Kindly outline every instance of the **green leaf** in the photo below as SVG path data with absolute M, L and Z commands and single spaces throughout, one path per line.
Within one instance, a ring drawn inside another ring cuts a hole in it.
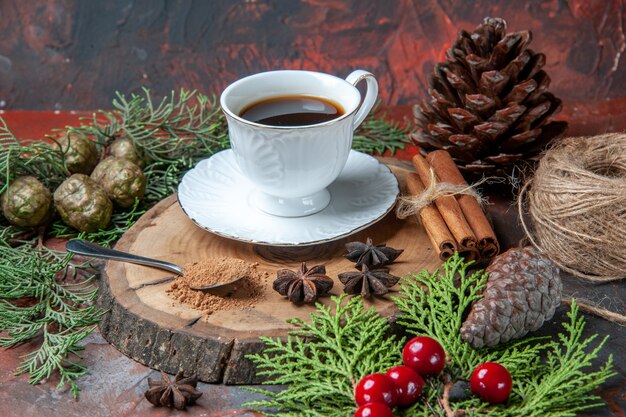
M 559 334 L 555 341 L 545 337 L 528 337 L 493 348 L 475 349 L 463 341 L 460 335 L 461 325 L 473 302 L 482 297 L 488 275 L 482 270 L 469 272 L 472 263 L 467 263 L 457 253 L 433 273 L 424 270 L 410 275 L 401 281 L 400 296 L 394 299 L 401 313 L 397 320 L 402 325 L 413 335 L 425 335 L 435 338 L 443 346 L 447 356 L 446 373 L 454 380 L 460 379 L 468 380 L 474 368 L 481 363 L 495 361 L 506 367 L 515 382 L 513 392 L 506 406 L 487 407 L 473 399 L 454 404 L 456 409 L 473 410 L 467 415 L 516 416 L 574 416 L 576 411 L 599 405 L 599 398 L 590 392 L 612 375 L 612 358 L 598 371 L 588 372 L 592 360 L 596 358 L 606 339 L 591 350 L 587 349 L 597 336 L 581 339 L 585 319 L 579 315 L 575 301 L 568 315 L 570 322 L 563 324 L 564 332 Z M 438 395 L 443 395 L 441 386 Z M 543 355 L 546 359 L 541 361 Z

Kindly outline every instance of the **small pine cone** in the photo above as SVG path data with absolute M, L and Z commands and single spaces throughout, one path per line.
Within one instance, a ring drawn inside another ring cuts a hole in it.
M 538 330 L 546 320 L 551 319 L 560 303 L 562 287 L 558 268 L 535 248 L 530 247 L 514 248 L 496 257 L 486 270 L 490 273 L 482 299 L 475 302 L 460 330 L 462 338 L 476 349 L 485 346 L 491 347 L 521 337 L 532 331 Z

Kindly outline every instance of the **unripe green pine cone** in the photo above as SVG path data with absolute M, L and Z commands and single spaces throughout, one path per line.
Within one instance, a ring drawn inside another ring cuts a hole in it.
M 79 173 L 89 175 L 97 164 L 99 159 L 98 151 L 95 142 L 88 138 L 71 132 L 57 141 L 64 156 L 64 163 L 68 171 L 72 174 Z
M 111 156 L 115 157 L 129 160 L 141 168 L 145 167 L 144 166 L 144 162 L 140 157 L 133 143 L 130 139 L 126 138 L 119 138 L 114 141 L 111 145 L 110 150 Z
M 15 179 L 1 196 L 2 210 L 4 216 L 11 224 L 22 227 L 34 227 L 44 225 L 51 219 L 52 210 L 52 197 L 50 191 L 38 180 L 34 177 L 30 176 L 25 176 Z
M 119 206 L 124 208 L 132 206 L 136 199 L 142 199 L 145 192 L 146 184 L 146 179 L 142 169 L 128 159 L 109 157 L 99 163 L 91 174 L 91 179 L 98 183 L 112 201 Z
M 82 232 L 94 232 L 98 230 L 103 229 L 109 224 L 112 212 L 112 204 L 105 192 L 92 180 L 87 175 L 81 174 L 74 174 L 63 182 L 54 193 L 54 200 L 55 206 L 64 222 Z

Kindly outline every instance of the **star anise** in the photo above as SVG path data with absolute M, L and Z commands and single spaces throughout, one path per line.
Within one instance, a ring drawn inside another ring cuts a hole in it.
M 277 278 L 273 284 L 273 288 L 283 296 L 287 296 L 290 301 L 296 303 L 313 303 L 319 297 L 327 294 L 333 286 L 333 280 L 326 275 L 325 265 L 317 265 L 308 269 L 304 261 L 298 271 L 294 271 L 286 269 L 281 269 L 277 271 Z
M 363 265 L 374 266 L 382 266 L 392 263 L 403 251 L 402 249 L 398 250 L 391 247 L 388 247 L 384 244 L 380 245 L 374 245 L 371 238 L 367 237 L 366 243 L 358 242 L 350 242 L 345 245 L 346 248 L 349 252 L 345 257 L 350 260 L 356 262 L 356 267 L 359 268 Z
M 388 289 L 397 283 L 400 278 L 389 274 L 387 268 L 380 268 L 370 270 L 366 263 L 361 266 L 361 271 L 339 273 L 338 278 L 344 285 L 344 292 L 350 294 L 355 294 L 360 292 L 361 296 L 368 299 L 372 294 L 377 295 L 383 295 L 388 293 Z
M 172 382 L 166 373 L 161 372 L 162 380 L 155 380 L 148 378 L 149 389 L 144 394 L 147 400 L 155 406 L 160 406 L 173 407 L 179 410 L 184 410 L 187 405 L 191 405 L 203 394 L 196 389 L 197 383 L 197 376 L 183 377 L 183 372 L 179 371 Z

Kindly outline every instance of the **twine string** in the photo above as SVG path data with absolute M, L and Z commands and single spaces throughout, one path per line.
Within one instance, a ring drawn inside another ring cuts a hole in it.
M 404 219 L 418 214 L 425 207 L 431 204 L 440 197 L 463 195 L 468 195 L 476 199 L 482 207 L 486 200 L 477 192 L 476 187 L 486 182 L 489 178 L 484 178 L 472 185 L 459 185 L 446 182 L 438 181 L 435 174 L 434 170 L 430 167 L 430 184 L 423 192 L 417 195 L 404 195 L 399 197 L 396 209 L 396 216 L 400 219 Z
M 518 209 L 522 226 L 531 243 L 553 260 L 560 268 L 577 276 L 596 282 L 604 282 L 621 279 L 626 277 L 626 176 L 626 134 L 606 134 L 592 137 L 567 138 L 546 153 L 541 160 L 533 178 L 522 187 L 518 201 Z M 526 224 L 525 214 L 530 223 Z M 527 212 L 523 212 L 525 203 Z
M 518 212 L 521 225 L 529 241 L 563 270 L 575 276 L 597 283 L 602 283 L 626 278 L 626 172 L 626 134 L 613 133 L 589 137 L 578 137 L 566 138 L 545 153 L 541 159 L 533 178 L 524 184 L 518 198 Z M 597 315 L 610 321 L 622 324 L 626 324 L 626 315 L 609 310 L 599 303 L 579 300 L 580 309 Z

